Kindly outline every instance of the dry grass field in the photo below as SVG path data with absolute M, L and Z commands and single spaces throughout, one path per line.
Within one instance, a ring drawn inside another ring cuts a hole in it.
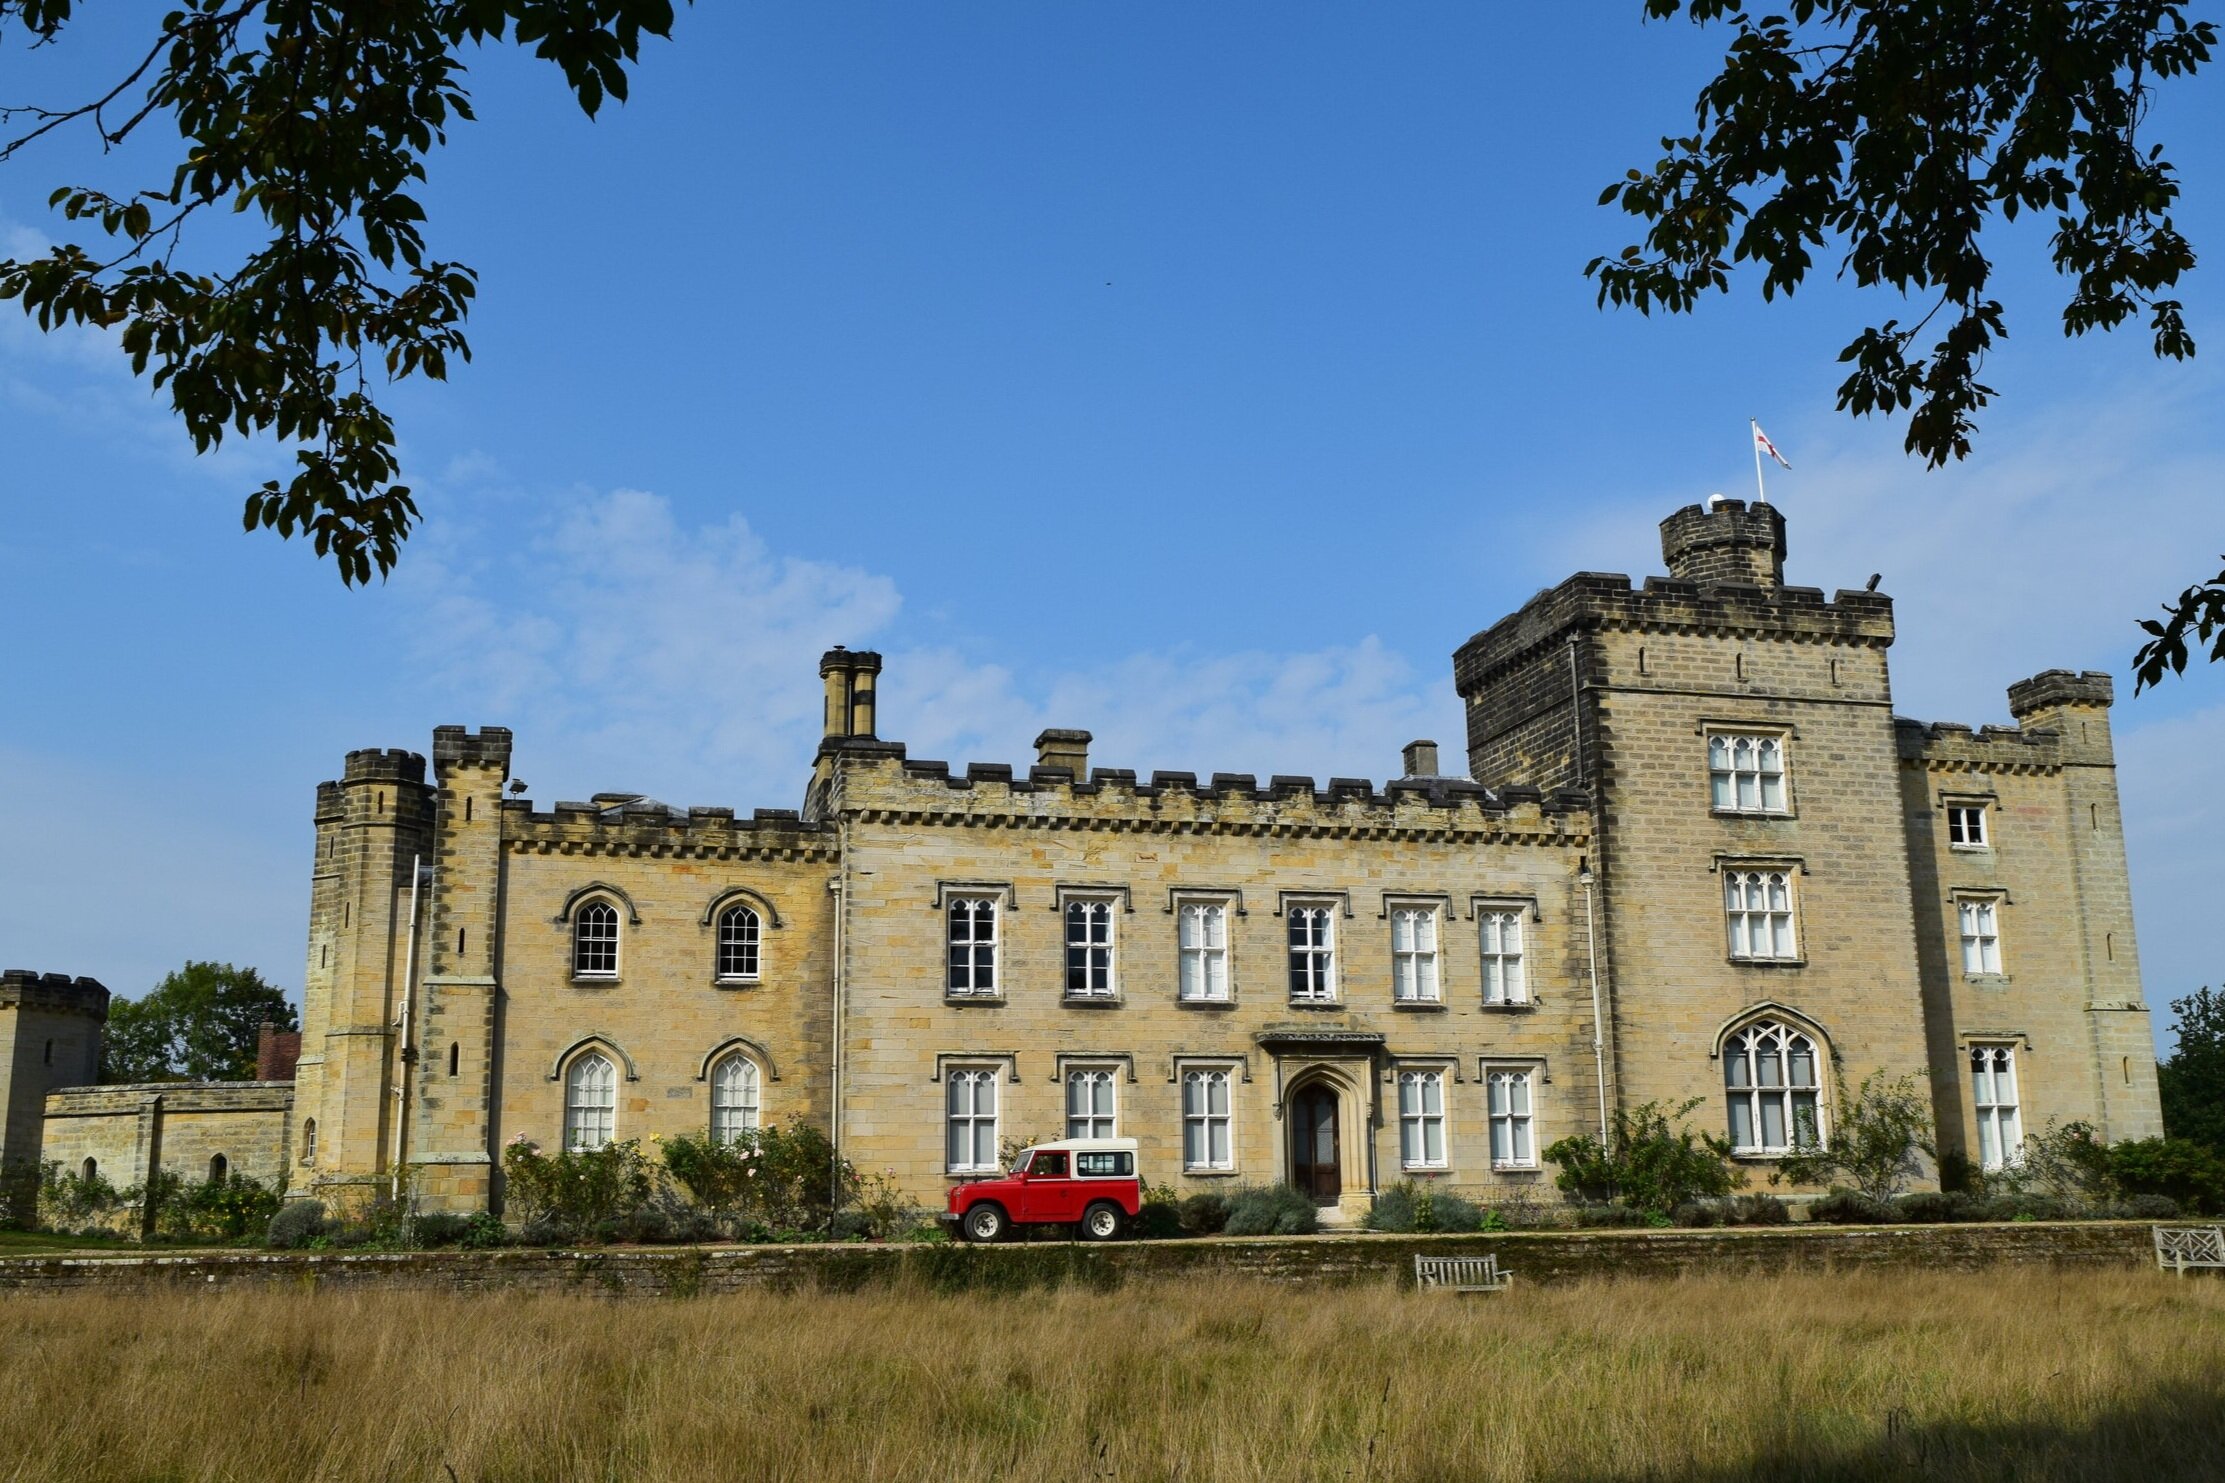
M 1090 1479 L 1675 1480 L 1784 1479 L 2159 1480 L 2225 1476 L 2225 1283 L 2138 1273 L 2075 1275 L 2027 1272 L 1599 1284 L 1463 1300 L 1376 1288 L 1297 1292 L 1232 1281 L 970 1299 L 899 1293 L 666 1300 L 253 1292 L 138 1298 L 84 1295 L 13 1299 L 0 1308 L 0 1477 L 54 1483 L 82 1480 L 551 1480 Z

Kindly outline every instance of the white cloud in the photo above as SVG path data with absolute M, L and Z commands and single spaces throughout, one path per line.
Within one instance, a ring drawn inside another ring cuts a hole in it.
M 798 796 L 820 731 L 819 654 L 836 643 L 868 648 L 890 629 L 901 601 L 890 579 L 849 567 L 773 554 L 741 518 L 689 529 L 652 493 L 574 494 L 499 544 L 488 540 L 486 516 L 428 532 L 393 587 L 410 611 L 417 654 L 444 705 L 476 724 L 509 724 L 520 733 L 520 773 L 548 771 L 566 796 L 616 788 L 643 789 L 680 804 L 787 805 Z M 892 649 L 882 681 L 881 730 L 919 757 L 1028 763 L 1034 734 L 1047 725 L 1089 728 L 1099 766 L 1384 776 L 1395 772 L 1399 745 L 1417 735 L 1435 735 L 1458 758 L 1460 711 L 1445 674 L 1424 674 L 1372 635 L 1345 645 L 1304 653 L 1137 653 L 1034 679 L 947 646 Z

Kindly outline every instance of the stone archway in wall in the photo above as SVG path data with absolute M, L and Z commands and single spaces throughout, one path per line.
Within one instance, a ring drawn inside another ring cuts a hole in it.
M 1372 1189 L 1372 1173 L 1368 1162 L 1370 1109 L 1364 1067 L 1314 1064 L 1289 1067 L 1284 1079 L 1279 1121 L 1282 1135 L 1282 1178 L 1311 1197 L 1324 1210 L 1366 1201 Z

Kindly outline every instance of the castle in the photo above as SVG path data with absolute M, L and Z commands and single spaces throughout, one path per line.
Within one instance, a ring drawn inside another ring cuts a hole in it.
M 877 653 L 824 655 L 825 728 L 800 811 L 679 808 L 627 793 L 541 808 L 508 796 L 510 732 L 439 727 L 430 753 L 360 750 L 317 792 L 302 1053 L 291 1085 L 50 1090 L 90 1070 L 91 993 L 46 979 L 6 985 L 9 1140 L 42 1109 L 45 1158 L 145 1165 L 147 1102 L 164 1102 L 171 1141 L 308 1196 L 410 1170 L 427 1208 L 501 1208 L 500 1149 L 514 1137 L 578 1146 L 808 1121 L 923 1203 L 996 1165 L 1001 1144 L 1066 1135 L 1137 1137 L 1146 1178 L 1192 1191 L 1219 1181 L 1289 1181 L 1349 1216 L 1392 1180 L 1429 1176 L 1486 1198 L 1551 1182 L 1542 1149 L 1643 1103 L 1685 1104 L 1759 1173 L 1876 1071 L 1928 1082 L 1943 1156 L 1996 1168 L 2051 1121 L 2086 1120 L 2111 1141 L 2161 1132 L 2115 785 L 2106 674 L 2049 671 L 2008 688 L 2015 728 L 1918 723 L 1891 713 L 1889 597 L 1784 585 L 1785 521 L 1769 504 L 1711 500 L 1661 523 L 1666 579 L 1577 574 L 1460 646 L 1453 675 L 1466 712 L 1467 777 L 1444 774 L 1434 743 L 1412 743 L 1394 781 L 1135 772 L 1092 765 L 1087 731 L 1044 731 L 1031 768 L 918 760 L 879 734 Z M 69 1063 L 61 1075 L 31 1076 L 30 1048 L 52 1037 Z

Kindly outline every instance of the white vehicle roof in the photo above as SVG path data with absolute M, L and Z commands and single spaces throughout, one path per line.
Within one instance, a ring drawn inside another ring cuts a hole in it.
M 1039 1150 L 1116 1151 L 1135 1152 L 1138 1147 L 1138 1139 L 1131 1137 L 1117 1138 L 1092 1138 L 1056 1140 L 1030 1146 L 1025 1152 L 1033 1152 Z

